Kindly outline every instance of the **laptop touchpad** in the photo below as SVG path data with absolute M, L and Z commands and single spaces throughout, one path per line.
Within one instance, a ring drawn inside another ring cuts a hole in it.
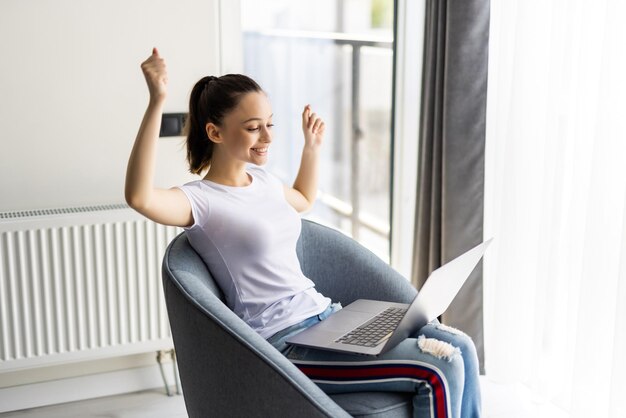
M 373 316 L 369 313 L 346 310 L 340 310 L 319 324 L 320 328 L 328 331 L 337 332 L 343 334 L 368 321 Z

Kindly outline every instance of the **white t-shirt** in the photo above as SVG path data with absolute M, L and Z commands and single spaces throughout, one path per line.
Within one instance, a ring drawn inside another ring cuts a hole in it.
M 296 252 L 296 245 L 301 229 L 301 218 L 285 199 L 282 183 L 259 166 L 250 166 L 246 169 L 252 180 L 250 185 L 243 187 L 226 186 L 206 180 L 193 181 L 180 187 L 190 201 L 195 223 L 186 230 L 191 244 L 203 259 L 223 292 L 230 308 L 264 338 L 268 338 L 278 331 L 324 311 L 331 301 L 314 289 L 314 283 L 302 273 Z

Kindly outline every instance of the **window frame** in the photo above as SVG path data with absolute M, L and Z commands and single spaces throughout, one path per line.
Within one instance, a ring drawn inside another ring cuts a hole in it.
M 392 146 L 391 200 L 390 265 L 410 281 L 412 275 L 415 226 L 415 213 L 417 189 L 417 176 L 419 160 L 419 140 L 421 105 L 423 49 L 424 45 L 425 1 L 394 0 L 394 56 L 392 118 Z

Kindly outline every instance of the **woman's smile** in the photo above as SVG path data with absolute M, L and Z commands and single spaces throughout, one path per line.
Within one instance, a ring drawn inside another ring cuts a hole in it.
M 268 147 L 266 145 L 265 147 L 253 148 L 252 147 L 252 151 L 256 153 L 258 155 L 263 156 L 267 154 Z

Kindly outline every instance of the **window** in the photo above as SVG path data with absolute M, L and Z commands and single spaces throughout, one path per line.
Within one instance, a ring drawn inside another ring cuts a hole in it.
M 268 164 L 269 169 L 287 183 L 293 181 L 298 171 L 303 141 L 300 123 L 303 106 L 310 103 L 314 111 L 324 118 L 327 128 L 320 166 L 319 196 L 314 209 L 305 217 L 339 229 L 356 239 L 385 260 L 389 260 L 392 73 L 393 65 L 393 0 L 356 1 L 330 0 L 316 2 L 314 7 L 307 3 L 281 0 L 241 0 L 244 56 L 244 72 L 258 81 L 271 98 L 274 114 L 274 141 Z

